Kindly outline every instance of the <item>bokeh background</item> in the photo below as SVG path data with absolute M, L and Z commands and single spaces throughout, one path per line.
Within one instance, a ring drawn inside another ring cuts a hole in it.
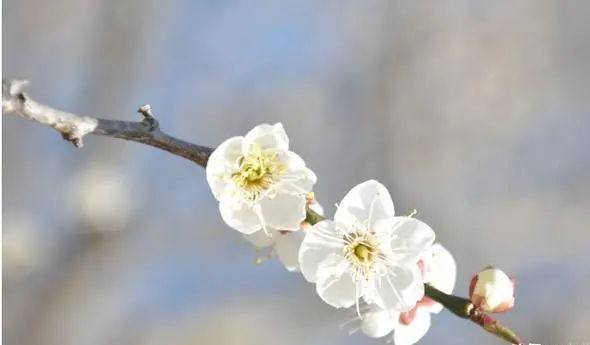
M 590 231 L 590 1 L 356 1 L 57 0 L 3 0 L 3 72 L 6 77 L 31 79 L 30 94 L 37 100 L 74 113 L 111 119 L 138 120 L 137 106 L 149 102 L 163 129 L 182 139 L 213 146 L 260 123 L 284 122 L 293 147 L 320 177 L 315 192 L 328 213 L 353 185 L 374 177 L 387 185 L 401 214 L 417 208 L 419 218 L 429 223 L 460 264 L 456 292 L 465 296 L 470 276 L 491 263 L 518 277 L 516 309 L 500 318 L 528 341 L 545 344 L 590 342 L 590 263 L 588 251 Z M 84 149 L 74 149 L 53 130 L 15 116 L 3 116 L 3 340 L 5 345 L 334 344 L 384 344 L 359 334 L 347 334 L 354 325 L 338 327 L 355 315 L 325 306 L 299 275 L 285 271 L 277 260 L 255 265 L 258 254 L 222 222 L 201 168 L 181 158 L 136 143 L 94 136 L 86 137 Z M 434 318 L 432 328 L 420 344 L 501 344 L 498 340 L 445 311 Z

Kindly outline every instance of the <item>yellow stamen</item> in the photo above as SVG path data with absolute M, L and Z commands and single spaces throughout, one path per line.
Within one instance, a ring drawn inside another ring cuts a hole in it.
M 232 173 L 231 177 L 235 184 L 251 199 L 256 199 L 264 192 L 271 188 L 276 181 L 277 177 L 284 173 L 285 167 L 280 160 L 279 156 L 276 152 L 262 151 L 258 146 L 253 146 L 249 155 L 240 158 L 238 162 L 239 166 L 238 170 Z
M 344 249 L 344 257 L 350 262 L 354 268 L 354 272 L 353 275 L 355 280 L 360 279 L 367 279 L 373 267 L 374 262 L 376 262 L 379 254 L 380 254 L 377 241 L 374 234 L 365 232 L 355 232 L 347 235 L 344 240 L 347 244 Z
M 314 205 L 316 202 L 315 196 L 314 192 L 308 192 L 306 196 L 306 200 L 308 205 Z

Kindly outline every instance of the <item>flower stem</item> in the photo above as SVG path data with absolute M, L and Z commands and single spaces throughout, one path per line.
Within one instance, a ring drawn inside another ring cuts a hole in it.
M 512 330 L 502 325 L 473 304 L 469 299 L 447 294 L 435 288 L 428 284 L 424 284 L 425 292 L 425 296 L 439 303 L 453 314 L 463 319 L 467 319 L 478 325 L 488 332 L 512 344 L 524 344 L 516 335 Z M 306 217 L 305 221 L 312 225 L 314 225 L 326 219 L 326 218 L 314 211 L 307 204 L 306 209 Z
M 452 313 L 458 317 L 466 319 L 470 317 L 470 310 L 474 307 L 471 301 L 468 299 L 452 295 L 445 294 L 445 293 L 435 288 L 428 284 L 424 284 L 425 292 L 425 296 L 441 304 Z
M 470 313 L 469 319 L 481 327 L 486 331 L 512 344 L 524 344 L 512 330 L 502 325 L 496 320 L 478 308 L 473 308 Z

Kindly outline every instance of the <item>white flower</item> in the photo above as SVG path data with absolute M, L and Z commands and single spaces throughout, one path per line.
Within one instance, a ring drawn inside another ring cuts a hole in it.
M 426 333 L 430 327 L 431 321 L 431 313 L 438 313 L 443 309 L 442 305 L 431 300 L 425 296 L 411 311 L 402 313 L 391 309 L 384 310 L 374 306 L 363 318 L 361 328 L 362 332 L 371 337 L 378 338 L 383 337 L 393 332 L 392 339 L 395 345 L 412 345 L 419 341 Z M 424 281 L 441 291 L 451 295 L 456 279 L 456 264 L 451 254 L 441 245 L 437 243 L 433 245 L 429 251 L 423 256 L 420 265 L 423 269 Z
M 409 217 L 394 217 L 394 206 L 389 193 L 383 185 L 373 179 L 360 184 L 351 189 L 339 205 L 334 217 L 334 221 L 326 220 L 316 224 L 306 235 L 299 252 L 299 261 L 301 270 L 307 281 L 315 283 L 318 295 L 328 304 L 338 308 L 356 305 L 358 311 L 361 296 L 368 304 L 374 303 L 384 309 L 391 308 L 400 311 L 409 311 L 424 295 L 423 283 L 417 264 L 420 254 L 431 246 L 435 237 L 434 231 L 425 223 Z
M 289 231 L 272 229 L 268 229 L 268 234 L 260 231 L 247 235 L 243 235 L 245 239 L 254 245 L 259 248 L 273 247 L 276 254 L 288 271 L 295 272 L 300 270 L 299 266 L 298 255 L 301 244 L 305 236 L 304 231 Z M 309 206 L 319 214 L 323 214 L 323 209 L 320 204 L 317 202 Z M 306 228 L 311 227 L 307 222 L 302 222 L 301 226 L 301 230 L 306 230 Z
M 245 234 L 251 234 L 262 229 L 266 232 L 268 228 L 297 230 L 305 215 L 306 194 L 310 192 L 317 179 L 314 173 L 307 168 L 303 160 L 296 153 L 289 151 L 289 140 L 280 122 L 274 125 L 263 124 L 254 128 L 243 137 L 239 136 L 230 138 L 221 144 L 210 156 L 206 168 L 207 181 L 214 195 L 219 202 L 220 212 L 223 219 L 229 226 Z
M 514 296 L 515 288 L 515 281 L 507 275 L 502 270 L 494 268 L 490 266 L 479 272 L 478 275 L 472 278 L 469 289 L 469 295 L 473 303 L 487 312 L 501 313 L 509 310 L 513 308 L 515 300 Z

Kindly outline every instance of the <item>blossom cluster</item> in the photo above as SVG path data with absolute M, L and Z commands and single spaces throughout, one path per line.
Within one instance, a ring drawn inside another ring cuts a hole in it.
M 310 196 L 318 178 L 300 156 L 289 150 L 289 139 L 281 123 L 272 125 L 262 124 L 252 129 L 244 136 L 237 136 L 226 140 L 211 154 L 206 169 L 207 181 L 219 205 L 220 214 L 226 224 L 240 233 L 256 247 L 271 247 L 289 271 L 300 272 L 307 281 L 315 285 L 317 296 L 327 304 L 336 308 L 354 308 L 360 323 L 359 329 L 369 337 L 378 338 L 389 336 L 396 345 L 412 345 L 422 338 L 429 328 L 431 315 L 439 313 L 444 307 L 425 296 L 425 283 L 447 294 L 452 293 L 456 278 L 456 264 L 451 254 L 440 244 L 435 242 L 435 233 L 429 225 L 413 217 L 415 213 L 405 216 L 396 215 L 393 202 L 388 189 L 377 180 L 369 180 L 351 188 L 338 205 L 334 217 L 311 224 L 306 220 L 307 208 L 323 213 L 321 207 Z M 474 283 L 473 288 L 480 304 L 484 306 L 485 285 Z M 502 301 L 495 301 L 491 307 L 501 308 Z

